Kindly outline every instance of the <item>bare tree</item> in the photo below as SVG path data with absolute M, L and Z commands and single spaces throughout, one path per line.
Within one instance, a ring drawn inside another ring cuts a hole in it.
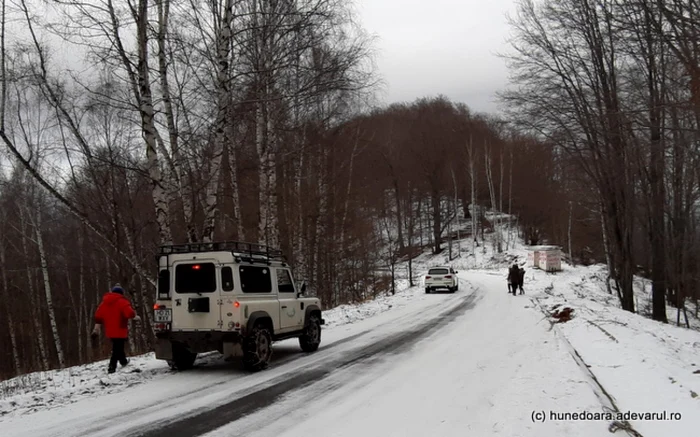
M 624 309 L 634 311 L 633 285 L 634 259 L 632 232 L 634 220 L 634 185 L 628 124 L 621 106 L 617 34 L 612 21 L 613 13 L 611 4 L 588 1 L 577 2 L 569 1 L 536 3 L 530 0 L 522 0 L 519 5 L 518 18 L 511 21 L 517 35 L 512 43 L 515 53 L 509 60 L 521 90 L 504 94 L 505 99 L 511 104 L 520 126 L 526 126 L 551 140 L 565 152 L 576 158 L 580 166 L 596 184 L 607 223 L 608 239 L 613 256 L 614 277 L 620 285 L 620 300 Z M 582 70 L 581 65 L 591 66 Z

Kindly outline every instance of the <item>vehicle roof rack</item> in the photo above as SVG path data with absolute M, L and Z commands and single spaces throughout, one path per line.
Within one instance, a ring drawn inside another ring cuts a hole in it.
M 285 257 L 280 249 L 276 249 L 268 246 L 255 243 L 232 241 L 223 241 L 219 242 L 191 243 L 172 245 L 164 245 L 159 247 L 159 256 L 182 253 L 196 253 L 216 251 L 225 251 L 230 252 L 235 256 L 241 258 L 246 258 L 252 260 L 260 260 L 267 261 L 276 260 L 285 261 Z

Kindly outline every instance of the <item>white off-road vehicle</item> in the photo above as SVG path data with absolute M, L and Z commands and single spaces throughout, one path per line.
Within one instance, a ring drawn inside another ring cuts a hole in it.
M 459 281 L 457 275 L 458 272 L 451 267 L 447 266 L 437 266 L 429 269 L 425 277 L 424 282 L 425 292 L 429 293 L 434 290 L 441 289 L 446 289 L 450 292 L 453 293 L 459 289 Z
M 281 251 L 257 244 L 236 242 L 215 242 L 162 246 L 158 254 L 159 270 L 156 303 L 154 307 L 154 327 L 157 339 L 156 358 L 168 361 L 173 368 L 184 370 L 192 367 L 198 353 L 218 350 L 227 358 L 242 357 L 244 366 L 252 372 L 268 367 L 274 341 L 298 337 L 302 351 L 312 352 L 318 349 L 321 339 L 321 327 L 324 323 L 319 299 L 312 297 L 302 297 L 306 288 L 305 284 L 296 284 L 289 266 L 285 261 Z

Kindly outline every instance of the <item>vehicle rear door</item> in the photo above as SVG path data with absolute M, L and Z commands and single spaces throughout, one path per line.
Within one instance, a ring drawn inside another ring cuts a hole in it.
M 189 331 L 196 330 L 203 331 L 220 329 L 222 324 L 220 298 L 221 300 L 220 269 L 219 263 L 213 259 L 200 259 L 192 261 L 181 262 L 175 263 L 175 282 L 173 292 L 173 306 L 172 327 L 173 331 L 184 330 Z
M 428 275 L 431 279 L 431 286 L 438 287 L 452 287 L 452 277 L 448 268 L 434 268 L 429 270 Z

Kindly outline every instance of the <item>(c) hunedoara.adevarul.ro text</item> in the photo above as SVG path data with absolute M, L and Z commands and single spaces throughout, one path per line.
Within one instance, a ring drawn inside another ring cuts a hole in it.
M 636 412 L 630 411 L 624 412 L 604 411 L 600 412 L 590 411 L 560 412 L 552 411 L 546 412 L 543 410 L 539 411 L 533 410 L 531 414 L 531 418 L 533 422 L 543 423 L 547 421 L 678 421 L 682 419 L 681 413 L 677 412 L 664 411 L 656 412 Z

